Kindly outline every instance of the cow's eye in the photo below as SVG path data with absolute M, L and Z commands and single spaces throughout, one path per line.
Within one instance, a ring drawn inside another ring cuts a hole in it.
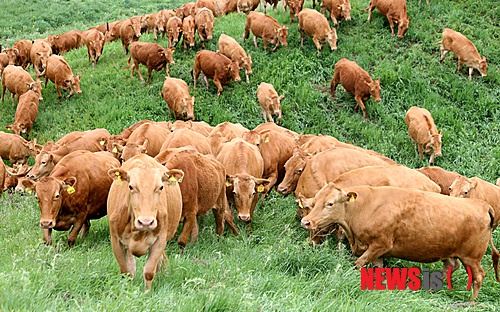
M 164 187 L 162 184 L 159 188 L 159 191 L 161 191 L 165 188 Z
M 133 188 L 129 183 L 129 188 L 132 192 Z

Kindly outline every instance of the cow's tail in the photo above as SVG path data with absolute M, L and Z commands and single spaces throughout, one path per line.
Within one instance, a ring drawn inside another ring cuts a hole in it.
M 500 282 L 499 271 L 499 262 L 500 254 L 499 252 L 494 245 L 493 239 L 493 235 L 491 233 L 490 239 L 490 243 L 492 251 L 492 258 L 493 266 L 495 273 L 495 277 L 498 282 Z M 493 232 L 494 226 L 494 221 L 495 217 L 493 208 L 490 206 L 489 212 L 490 218 L 490 226 Z

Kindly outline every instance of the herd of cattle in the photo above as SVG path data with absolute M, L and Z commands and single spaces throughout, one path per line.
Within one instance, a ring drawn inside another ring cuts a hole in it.
M 267 15 L 255 11 L 260 0 L 231 0 L 227 1 L 199 0 L 178 8 L 104 24 L 83 32 L 75 31 L 34 41 L 22 40 L 4 51 L 7 61 L 2 57 L 2 101 L 6 88 L 19 99 L 14 123 L 8 127 L 14 134 L 0 132 L 0 157 L 10 160 L 11 168 L 0 161 L 0 192 L 13 188 L 35 194 L 41 211 L 40 224 L 45 244 L 52 244 L 51 230 L 70 231 L 67 241 L 70 247 L 90 230 L 90 220 L 108 216 L 112 248 L 122 273 L 136 274 L 135 257 L 149 254 L 144 270 L 145 288 L 149 289 L 162 260 L 167 241 L 173 238 L 182 223 L 178 244 L 182 248 L 198 239 L 198 218 L 213 210 L 217 235 L 223 234 L 225 225 L 238 236 L 233 210 L 238 220 L 250 226 L 257 203 L 273 189 L 284 195 L 294 193 L 298 207 L 297 216 L 304 228 L 310 231 L 310 244 L 321 244 L 328 235 L 335 234 L 340 242 L 346 237 L 356 257 L 356 268 L 371 264 L 382 266 L 382 258 L 393 257 L 420 262 L 444 261 L 443 271 L 459 268 L 458 259 L 472 270 L 475 300 L 485 276 L 481 261 L 490 243 L 496 279 L 500 282 L 498 271 L 500 254 L 493 244 L 492 233 L 500 221 L 500 187 L 475 177 L 470 179 L 436 166 L 410 169 L 377 152 L 342 142 L 329 135 L 302 135 L 275 124 L 272 115 L 281 120 L 280 96 L 271 84 L 263 82 L 258 86 L 257 95 L 265 122 L 252 130 L 228 121 L 214 126 L 195 120 L 193 106 L 195 98 L 190 96 L 188 85 L 181 79 L 166 77 L 161 94 L 177 120 L 161 122 L 142 120 L 113 136 L 105 129 L 69 133 L 57 141 L 39 145 L 35 139 L 27 141 L 19 134 L 29 133 L 38 113 L 38 103 L 42 98 L 40 76 L 55 82 L 60 102 L 62 96 L 60 89 L 71 89 L 67 97 L 80 92 L 80 76 L 73 74 L 62 54 L 71 49 L 86 45 L 92 66 L 97 64 L 105 41 L 121 39 L 133 75 L 135 70 L 141 78 L 139 63 L 148 66 L 148 84 L 153 70 L 165 69 L 169 76 L 168 64 L 174 64 L 172 53 L 182 34 L 185 49 L 194 47 L 196 31 L 202 45 L 211 38 L 215 17 L 235 11 L 247 13 L 244 40 L 253 32 L 256 47 L 258 36 L 275 47 L 285 45 L 288 28 Z M 200 73 L 214 81 L 220 95 L 223 86 L 232 79 L 239 80 L 240 67 L 245 69 L 247 83 L 252 72 L 251 56 L 230 36 L 220 35 L 218 52 L 203 50 L 197 52 L 193 68 L 194 86 Z M 380 102 L 380 79 L 374 80 L 352 60 L 340 59 L 335 66 L 331 86 L 332 97 L 339 82 L 353 95 L 366 120 L 365 103 L 371 96 Z M 441 137 L 428 110 L 412 106 L 405 115 L 409 134 L 420 157 L 429 154 L 431 165 L 435 156 L 441 156 Z M 318 50 L 325 41 L 336 49 L 336 33 L 322 13 L 312 9 L 303 9 L 303 0 L 285 0 L 292 22 L 297 15 L 302 44 L 305 35 L 311 36 Z M 441 61 L 452 50 L 459 58 L 459 70 L 463 63 L 485 76 L 487 63 L 470 41 L 452 29 L 444 29 L 441 45 Z M 394 36 L 394 23 L 398 24 L 398 36 L 402 37 L 409 24 L 405 0 L 372 0 L 367 10 L 377 9 L 387 17 Z M 322 0 L 321 7 L 329 10 L 334 24 L 350 19 L 350 4 L 348 0 Z M 168 49 L 153 43 L 137 41 L 144 31 L 168 35 Z M 38 76 L 35 81 L 26 70 L 32 63 Z M 29 157 L 35 158 L 35 165 L 28 167 Z M 276 7 L 278 1 L 266 0 Z

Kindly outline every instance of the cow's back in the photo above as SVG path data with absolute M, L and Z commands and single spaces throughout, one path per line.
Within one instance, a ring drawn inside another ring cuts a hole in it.
M 143 144 L 145 139 L 149 140 L 148 141 L 147 154 L 153 157 L 157 155 L 160 151 L 162 145 L 170 133 L 169 131 L 162 127 L 158 125 L 149 123 L 145 123 L 134 130 L 128 139 L 126 143 L 132 143 Z
M 261 178 L 264 170 L 264 161 L 258 149 L 255 145 L 249 143 L 240 138 L 236 138 L 230 142 L 223 144 L 220 152 L 216 158 L 225 166 L 227 174 L 232 174 L 230 175 L 245 173 L 256 178 Z
M 207 138 L 203 135 L 192 130 L 188 129 L 180 129 L 170 134 L 165 140 L 161 147 L 160 152 L 170 148 L 177 148 L 184 147 L 190 145 L 194 147 L 199 153 L 204 154 L 211 154 L 211 147 Z

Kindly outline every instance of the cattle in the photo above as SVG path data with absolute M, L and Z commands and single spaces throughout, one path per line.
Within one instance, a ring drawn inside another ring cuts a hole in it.
M 168 47 L 170 48 L 176 46 L 181 36 L 183 27 L 182 20 L 176 16 L 173 16 L 168 19 L 166 28 L 168 39 Z
M 355 109 L 359 106 L 363 113 L 364 120 L 367 121 L 366 113 L 366 109 L 364 104 L 372 95 L 376 103 L 381 101 L 380 92 L 381 91 L 380 84 L 380 78 L 374 81 L 366 71 L 359 66 L 356 62 L 343 58 L 336 63 L 334 67 L 334 75 L 331 81 L 330 95 L 334 98 L 336 89 L 340 82 L 346 91 L 354 95 L 357 103 Z
M 282 113 L 280 101 L 284 96 L 284 94 L 279 96 L 273 85 L 265 82 L 261 82 L 257 89 L 257 97 L 260 105 L 263 118 L 267 123 L 267 121 L 274 122 L 273 115 L 277 115 L 277 124 L 281 121 L 282 117 Z
M 218 45 L 219 49 L 218 51 L 226 56 L 234 62 L 238 62 L 239 68 L 245 70 L 246 78 L 246 82 L 250 83 L 249 79 L 249 75 L 252 74 L 252 64 L 251 55 L 246 53 L 244 49 L 239 45 L 235 39 L 225 34 L 221 34 L 219 38 Z
M 160 10 L 157 14 L 156 19 L 156 23 L 158 26 L 158 32 L 161 33 L 163 39 L 165 36 L 166 31 L 167 33 L 167 23 L 169 19 L 173 16 L 177 16 L 176 11 L 169 9 L 171 10 Z M 178 17 L 182 19 L 185 17 L 182 17 L 178 16 Z
M 415 145 L 415 149 L 423 161 L 424 158 L 423 153 L 430 155 L 429 164 L 430 165 L 434 162 L 434 158 L 442 156 L 441 148 L 443 131 L 438 133 L 433 117 L 427 109 L 414 106 L 412 106 L 405 115 L 405 120 L 411 140 Z
M 137 19 L 130 18 L 124 21 L 123 21 L 118 25 L 118 29 L 114 28 L 113 32 L 118 35 L 121 40 L 124 51 L 124 55 L 129 53 L 129 46 L 133 41 L 138 41 L 141 36 L 141 26 Z
M 391 31 L 392 36 L 395 36 L 394 29 L 394 24 L 398 24 L 398 37 L 401 38 L 403 37 L 409 26 L 410 18 L 408 18 L 407 13 L 406 0 L 371 0 L 369 6 L 364 9 L 368 11 L 367 23 L 371 21 L 371 14 L 373 9 L 377 8 L 382 15 L 386 16 L 390 25 Z
M 465 64 L 469 69 L 469 81 L 472 82 L 472 75 L 474 68 L 478 70 L 483 77 L 487 76 L 487 70 L 488 64 L 485 56 L 481 57 L 475 45 L 470 40 L 460 33 L 448 28 L 444 28 L 442 35 L 442 40 L 437 43 L 441 44 L 440 49 L 441 55 L 440 62 L 443 62 L 448 52 L 451 51 L 458 57 L 458 73 L 462 68 L 462 64 Z
M 238 1 L 239 0 L 227 0 L 227 2 L 225 4 L 222 14 L 224 14 L 226 15 L 233 12 L 237 12 L 238 10 L 238 5 L 237 7 Z
M 35 82 L 29 73 L 21 67 L 13 65 L 7 65 L 2 72 L 2 92 L 1 101 L 3 101 L 6 89 L 8 89 L 11 93 L 12 104 L 15 104 L 15 96 L 17 95 L 19 101 L 20 96 L 30 90 L 36 93 L 38 97 L 39 101 L 43 101 L 41 83 L 39 77 Z
M 169 131 L 174 132 L 181 129 L 187 128 L 197 132 L 204 135 L 204 136 L 208 136 L 214 128 L 207 123 L 203 121 L 197 121 L 199 122 L 189 120 L 187 121 L 176 120 L 176 121 L 170 124 Z
M 59 35 L 54 36 L 50 35 L 47 39 L 51 45 L 52 50 L 54 54 L 62 55 L 71 50 L 76 49 L 84 45 L 85 43 L 84 39 L 80 30 L 73 30 Z
M 107 22 L 96 27 L 96 29 L 105 35 L 105 41 L 106 43 L 115 41 L 119 39 L 119 29 L 123 21 L 120 20 L 109 23 Z
M 204 50 L 205 46 L 205 41 L 208 41 L 212 39 L 213 35 L 212 35 L 215 22 L 215 19 L 212 11 L 207 8 L 201 8 L 196 11 L 195 18 L 195 23 L 201 45 Z
M 11 48 L 5 48 L 7 49 L 3 49 L 2 54 L 3 57 L 2 66 L 5 67 L 8 65 L 13 65 L 20 66 L 18 65 L 17 64 L 17 60 L 19 52 L 17 49 Z
M 186 2 L 179 8 L 175 10 L 175 15 L 182 19 L 190 15 L 195 16 L 195 2 Z
M 160 151 L 157 156 L 157 160 L 163 159 L 163 152 L 169 149 L 175 148 L 179 148 L 187 146 L 191 146 L 195 148 L 198 152 L 202 154 L 207 155 L 212 153 L 211 147 L 209 141 L 207 137 L 201 134 L 190 129 L 180 129 L 172 133 L 166 138 L 161 147 Z
M 298 15 L 298 19 L 299 23 L 298 28 L 300 34 L 301 42 L 301 47 L 303 47 L 304 38 L 306 35 L 311 36 L 314 43 L 319 53 L 322 49 L 322 45 L 326 42 L 329 44 L 332 51 L 337 49 L 337 33 L 335 28 L 330 29 L 329 23 L 327 19 L 320 13 L 315 10 L 311 9 L 305 8 Z
M 284 6 L 289 8 L 289 10 L 291 22 L 292 24 L 295 20 L 295 16 L 296 18 L 301 11 L 302 11 L 304 3 L 304 0 L 284 0 Z
M 0 195 L 3 193 L 5 184 L 6 176 L 6 170 L 5 165 L 1 156 L 0 157 Z
M 251 11 L 252 11 L 256 10 L 260 3 L 260 0 L 238 0 L 237 3 L 237 10 L 238 14 L 244 13 L 247 14 Z
M 204 155 L 191 147 L 185 148 L 179 148 L 167 149 L 164 154 L 165 160 L 160 162 L 170 169 L 178 169 L 184 171 L 184 177 L 180 187 L 182 198 L 182 214 L 181 221 L 183 221 L 182 229 L 177 242 L 182 249 L 186 246 L 190 233 L 191 235 L 191 243 L 195 242 L 198 236 L 199 229 L 196 217 L 205 215 L 212 209 L 216 225 L 216 231 L 219 236 L 223 234 L 225 221 L 234 235 L 238 235 L 238 231 L 233 221 L 233 215 L 228 205 L 226 194 L 226 171 L 223 165 L 213 157 Z
M 194 10 L 195 12 L 200 9 L 205 8 L 209 9 L 213 14 L 214 16 L 215 14 L 215 5 L 214 0 L 197 0 L 195 3 Z
M 53 54 L 52 49 L 50 43 L 45 39 L 38 39 L 33 42 L 30 52 L 30 59 L 33 66 L 35 70 L 37 76 L 41 76 L 41 72 L 45 71 L 46 63 L 47 59 Z
M 182 21 L 182 26 L 183 46 L 186 51 L 188 44 L 190 51 L 195 45 L 195 36 L 196 26 L 195 21 L 193 16 L 189 15 Z
M 65 98 L 70 98 L 74 94 L 81 94 L 82 92 L 80 87 L 80 83 L 81 75 L 74 75 L 71 68 L 67 62 L 64 57 L 56 55 L 52 55 L 47 59 L 46 68 L 44 72 L 45 80 L 45 88 L 49 79 L 55 84 L 58 97 L 58 102 L 60 106 L 62 96 L 61 89 L 65 91 L 69 89 L 70 93 Z
M 13 124 L 6 126 L 7 129 L 13 131 L 14 134 L 21 135 L 21 133 L 25 133 L 28 139 L 33 125 L 37 117 L 39 105 L 39 95 L 35 92 L 32 89 L 23 94 L 19 98 L 19 102 L 17 106 L 14 120 Z
M 0 187 L 3 186 L 3 191 L 6 191 L 11 188 L 15 188 L 15 192 L 19 191 L 22 186 L 23 190 L 29 189 L 27 192 L 28 194 L 30 189 L 34 193 L 34 185 L 30 185 L 27 181 L 32 181 L 26 178 L 26 174 L 30 171 L 31 167 L 27 163 L 21 166 L 17 165 L 16 166 L 17 169 L 11 168 L 13 167 L 4 166 L 6 172 L 5 177 L 3 184 L 0 184 Z M 24 185 L 28 185 L 25 187 Z
M 254 210 L 258 200 L 258 193 L 264 192 L 266 187 L 270 181 L 262 178 L 264 171 L 264 161 L 258 149 L 255 145 L 249 143 L 240 138 L 236 138 L 230 142 L 224 144 L 217 158 L 226 168 L 227 192 L 228 201 L 233 204 L 237 211 L 237 216 L 239 220 L 246 222 L 252 221 Z
M 163 86 L 162 90 L 160 94 L 167 104 L 168 110 L 169 115 L 173 112 L 175 120 L 176 119 L 195 120 L 194 110 L 194 106 L 195 98 L 190 96 L 189 88 L 187 84 L 184 80 L 176 78 L 166 77 Z
M 102 54 L 105 42 L 105 35 L 97 29 L 91 29 L 85 33 L 84 40 L 87 49 L 89 60 L 92 64 L 93 69 L 94 68 Z
M 152 157 L 156 156 L 160 151 L 163 143 L 170 133 L 168 130 L 156 124 L 149 123 L 145 123 L 136 128 L 129 137 L 125 146 L 116 145 L 117 149 L 121 154 L 122 161 L 126 161 L 137 154 L 144 153 Z
M 108 171 L 108 175 L 114 179 L 110 189 L 107 201 L 107 209 L 112 249 L 122 274 L 128 274 L 133 278 L 136 271 L 136 264 L 134 256 L 141 257 L 149 251 L 149 255 L 143 270 L 145 290 L 151 289 L 154 275 L 161 267 L 161 260 L 167 260 L 164 251 L 167 243 L 176 233 L 182 213 L 182 197 L 178 182 L 183 179 L 183 172 L 175 169 L 170 170 L 160 164 L 148 155 L 140 154 L 123 163 L 122 167 L 117 167 Z
M 275 10 L 280 0 L 263 0 L 263 2 L 265 14 L 267 14 L 267 4 L 268 4 L 272 5 L 273 9 L 274 10 Z
M 222 123 L 221 123 L 214 127 L 211 131 L 208 137 L 211 147 L 213 156 L 217 156 L 218 155 L 223 144 L 229 142 L 235 138 L 241 138 L 245 133 L 249 131 L 248 129 L 243 126 L 239 123 L 232 123 L 227 121 Z
M 5 67 L 7 67 L 9 64 L 9 58 L 7 54 L 3 52 L 1 52 L 0 55 L 0 75 L 1 75 Z
M 324 15 L 327 9 L 330 13 L 330 16 L 334 25 L 340 24 L 343 19 L 350 21 L 351 19 L 350 13 L 351 9 L 351 5 L 350 0 L 323 0 L 321 3 L 321 10 Z
M 441 190 L 441 194 L 446 195 L 450 195 L 450 191 L 449 189 L 454 180 L 461 175 L 455 172 L 448 171 L 440 167 L 436 166 L 426 166 L 428 167 L 423 167 L 415 170 L 425 175 L 430 179 L 440 186 Z
M 243 42 L 248 38 L 251 31 L 254 36 L 253 39 L 255 48 L 257 48 L 257 38 L 262 38 L 263 40 L 264 50 L 267 50 L 267 43 L 275 44 L 274 48 L 270 51 L 275 51 L 278 47 L 281 42 L 281 46 L 287 46 L 288 29 L 285 24 L 282 26 L 272 17 L 256 11 L 252 11 L 247 15 L 244 33 Z
M 31 63 L 30 54 L 33 43 L 33 41 L 31 40 L 22 39 L 14 43 L 13 47 L 14 51 L 17 49 L 17 57 L 15 63 L 15 65 L 21 66 L 22 68 L 27 69 L 27 68 Z
M 130 44 L 130 56 L 127 62 L 129 65 L 132 60 L 131 72 L 130 77 L 133 78 L 134 70 L 136 71 L 142 82 L 144 80 L 139 70 L 139 63 L 148 67 L 148 77 L 145 84 L 150 84 L 150 79 L 153 69 L 159 71 L 164 68 L 168 77 L 170 74 L 168 64 L 174 65 L 173 54 L 176 48 L 168 48 L 166 49 L 156 43 L 135 41 Z
M 224 10 L 227 2 L 229 2 L 229 0 L 214 0 L 215 15 L 216 17 L 220 17 L 224 14 Z
M 492 233 L 494 211 L 486 202 L 467 199 L 452 198 L 437 194 L 420 190 L 391 187 L 378 187 L 362 186 L 345 189 L 341 189 L 331 182 L 314 196 L 316 203 L 310 213 L 301 220 L 302 227 L 309 230 L 319 229 L 333 223 L 339 224 L 345 231 L 353 252 L 358 258 L 355 263 L 355 268 L 360 269 L 368 264 L 381 258 L 396 258 L 425 263 L 457 258 L 465 265 L 471 268 L 473 283 L 473 293 L 471 300 L 476 299 L 485 275 L 480 263 L 491 241 L 492 257 L 496 278 L 499 282 L 498 267 L 499 251 L 493 246 Z M 426 221 L 420 222 L 423 217 Z
M 260 132 L 264 130 L 274 130 L 285 134 L 291 137 L 295 140 L 297 141 L 297 139 L 299 136 L 299 134 L 284 127 L 278 125 L 273 122 L 266 122 L 260 124 L 253 129 L 254 130 L 258 132 Z
M 146 26 L 146 32 L 149 33 L 153 32 L 154 40 L 156 42 L 158 38 L 158 33 L 164 33 L 165 29 L 164 29 L 166 22 L 162 18 L 160 11 L 155 13 L 150 14 L 146 14 L 143 16 Z
M 69 248 L 73 247 L 80 231 L 82 239 L 88 233 L 90 226 L 90 220 L 100 218 L 106 215 L 106 203 L 109 189 L 113 180 L 107 174 L 108 170 L 119 166 L 119 162 L 109 153 L 94 153 L 87 151 L 76 151 L 63 158 L 54 168 L 50 176 L 42 178 L 36 185 L 36 195 L 41 212 L 39 225 L 43 230 L 43 237 L 45 244 L 52 245 L 52 239 L 51 234 L 52 230 L 65 231 L 71 229 L 67 241 Z
M 500 188 L 496 185 L 477 177 L 468 178 L 463 176 L 458 176 L 449 187 L 450 195 L 451 197 L 468 198 L 483 200 L 489 204 L 495 210 L 493 230 L 500 224 Z
M 218 90 L 217 95 L 220 96 L 223 90 L 222 85 L 228 84 L 232 78 L 237 82 L 241 81 L 239 74 L 239 66 L 237 62 L 234 62 L 224 55 L 220 53 L 207 50 L 201 50 L 196 53 L 194 67 L 191 73 L 194 79 L 194 89 L 196 85 L 200 72 L 203 72 L 207 88 L 209 90 L 209 84 L 208 79 L 213 79 L 213 82 Z

